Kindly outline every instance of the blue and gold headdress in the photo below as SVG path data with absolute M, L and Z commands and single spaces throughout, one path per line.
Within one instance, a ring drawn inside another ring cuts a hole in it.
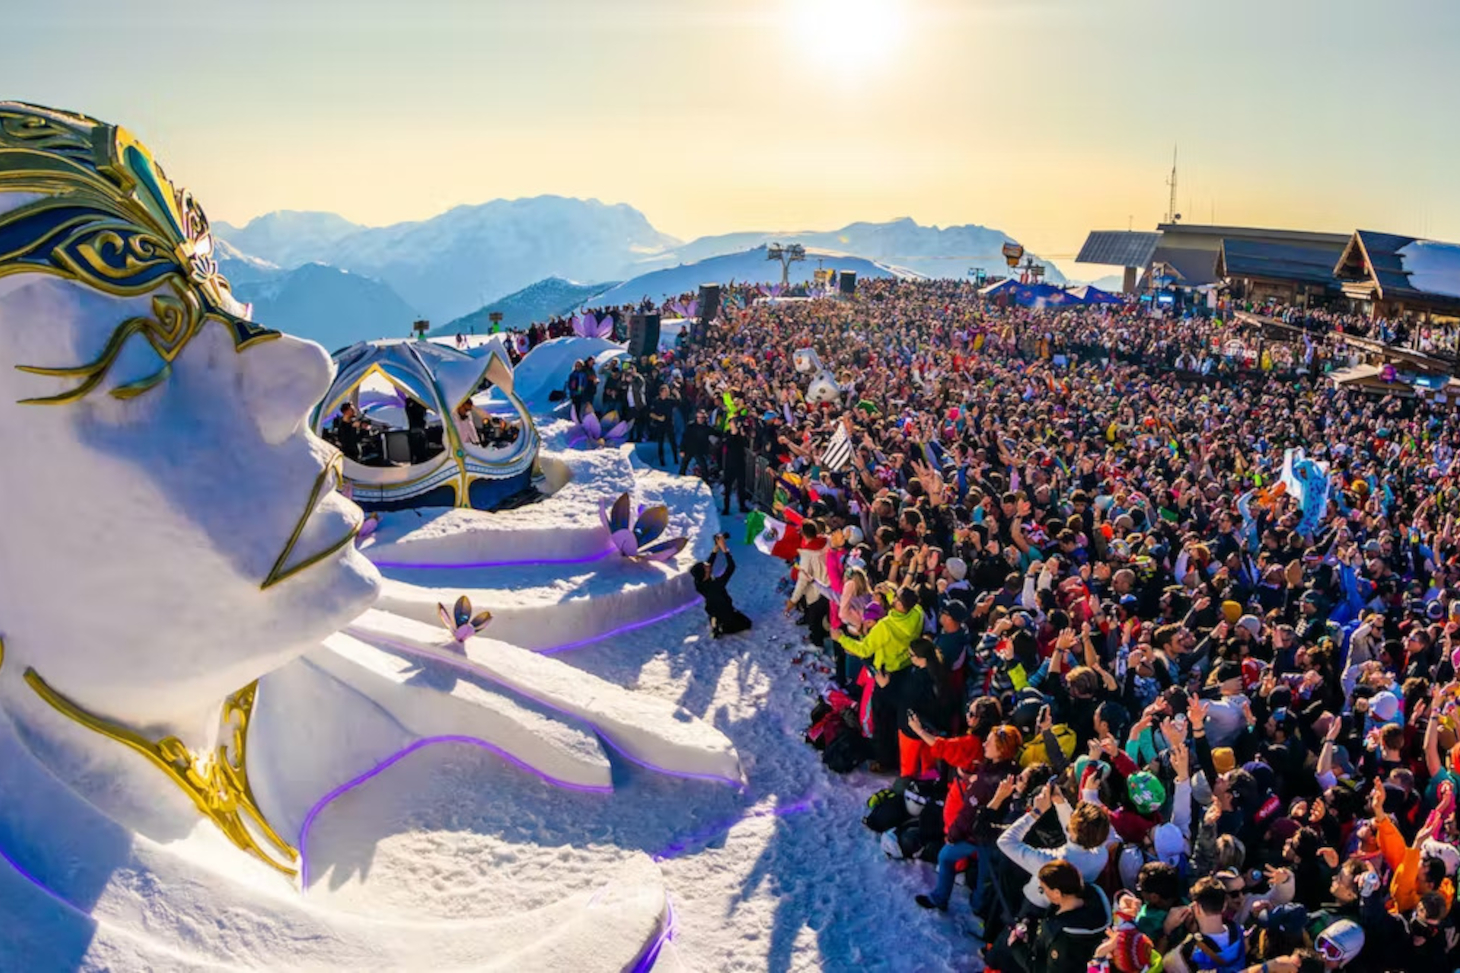
M 239 350 L 278 334 L 247 321 L 249 310 L 236 301 L 214 258 L 214 241 L 205 215 L 190 193 L 171 184 L 148 150 L 124 129 L 83 116 L 14 102 L 0 102 L 0 193 L 40 194 L 41 198 L 0 214 L 0 274 L 41 273 L 73 280 L 105 293 L 126 297 L 152 295 L 150 313 L 119 322 L 99 356 L 89 363 L 71 366 L 19 365 L 27 373 L 80 380 L 74 388 L 53 396 L 23 400 L 23 404 L 60 404 L 78 401 L 101 384 L 128 339 L 140 335 L 165 362 L 157 373 L 110 390 L 112 395 L 125 400 L 160 384 L 186 343 L 209 321 L 228 327 Z

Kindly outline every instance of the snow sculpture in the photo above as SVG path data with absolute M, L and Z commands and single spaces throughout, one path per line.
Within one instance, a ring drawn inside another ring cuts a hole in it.
M 619 496 L 610 509 L 605 506 L 600 506 L 600 515 L 604 525 L 608 529 L 612 543 L 623 557 L 636 560 L 668 561 L 679 553 L 688 543 L 688 538 L 680 537 L 652 544 L 668 526 L 669 510 L 662 504 L 640 509 L 636 522 L 631 515 L 631 497 L 626 493 Z
M 714 728 L 558 662 L 501 642 L 483 651 L 474 630 L 451 652 L 439 634 L 370 608 L 381 577 L 354 545 L 363 514 L 341 494 L 341 457 L 308 430 L 306 414 L 330 384 L 330 362 L 321 347 L 255 325 L 217 271 L 208 221 L 190 194 L 173 186 L 148 151 L 124 130 L 78 115 L 0 101 L 0 440 L 8 452 L 0 468 L 0 801 L 0 957 L 23 957 L 25 968 L 479 968 L 507 957 L 518 967 L 624 970 L 653 949 L 669 918 L 661 878 L 645 857 L 595 895 L 583 892 L 523 917 L 436 922 L 355 915 L 301 900 L 296 875 L 308 869 L 302 841 L 328 802 L 428 743 L 472 741 L 548 778 L 600 792 L 613 789 L 603 740 L 655 771 L 737 782 L 735 750 Z M 411 684 L 401 670 L 441 662 L 477 680 L 471 693 Z
M 585 338 L 599 338 L 608 339 L 612 337 L 613 325 L 613 320 L 611 316 L 604 316 L 601 320 L 591 312 L 585 312 L 572 318 L 572 328 L 575 335 Z
M 471 601 L 465 594 L 458 598 L 452 610 L 448 610 L 444 604 L 438 604 L 438 611 L 442 622 L 457 643 L 463 643 L 469 638 L 482 632 L 492 620 L 491 611 L 484 610 L 473 616 Z
M 569 429 L 567 435 L 568 446 L 588 449 L 621 445 L 627 438 L 630 427 L 629 422 L 619 420 L 616 412 L 609 412 L 600 420 L 591 405 L 585 405 L 581 414 L 575 409 L 571 410 L 573 424 Z

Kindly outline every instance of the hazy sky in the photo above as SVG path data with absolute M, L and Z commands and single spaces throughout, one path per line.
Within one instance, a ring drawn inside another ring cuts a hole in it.
M 312 0 L 142 4 L 76 1 L 8 3 L 0 95 L 78 110 L 128 126 L 154 148 L 175 180 L 192 187 L 213 218 L 238 223 L 275 208 L 330 210 L 369 225 L 429 217 L 455 204 L 552 192 L 632 204 L 662 230 L 684 238 L 741 229 L 829 229 L 847 222 L 910 216 L 923 223 L 992 225 L 1066 264 L 1090 228 L 1150 227 L 1165 213 L 1172 144 L 1181 145 L 1179 208 L 1189 220 L 1347 231 L 1357 226 L 1460 241 L 1460 3 L 1455 0 L 875 0 L 411 0 Z

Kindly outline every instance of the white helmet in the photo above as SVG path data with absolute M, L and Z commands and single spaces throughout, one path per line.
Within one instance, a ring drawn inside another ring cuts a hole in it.
M 1315 943 L 1315 947 L 1324 960 L 1342 967 L 1359 955 L 1365 944 L 1365 934 L 1363 929 L 1353 921 L 1345 919 L 1331 924 L 1320 933 Z

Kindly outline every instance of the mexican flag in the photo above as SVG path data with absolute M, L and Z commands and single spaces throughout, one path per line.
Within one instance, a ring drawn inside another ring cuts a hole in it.
M 769 516 L 760 511 L 756 511 L 747 517 L 747 540 L 754 543 L 755 547 L 766 555 L 771 555 L 776 545 L 785 535 L 788 526 L 785 522 Z

